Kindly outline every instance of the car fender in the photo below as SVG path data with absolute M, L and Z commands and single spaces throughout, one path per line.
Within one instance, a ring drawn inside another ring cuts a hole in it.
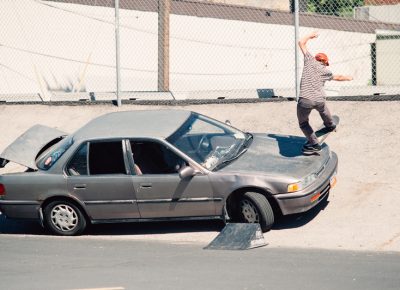
M 91 221 L 92 219 L 90 215 L 89 215 L 86 207 L 84 203 L 76 197 L 74 195 L 68 194 L 53 194 L 55 195 L 46 196 L 46 198 L 42 200 L 41 204 L 39 208 L 39 216 L 42 222 L 43 218 L 43 215 L 44 207 L 51 202 L 55 200 L 62 200 L 62 199 L 71 201 L 78 205 L 82 210 L 83 214 Z
M 214 192 L 214 196 L 221 197 L 224 202 L 216 205 L 216 212 L 219 216 L 223 214 L 223 208 L 225 204 L 228 199 L 232 194 L 236 194 L 249 191 L 254 191 L 259 192 L 265 194 L 268 198 L 273 197 L 273 193 L 279 192 L 267 178 L 262 176 L 247 175 L 225 174 L 210 174 L 210 178 L 213 188 Z

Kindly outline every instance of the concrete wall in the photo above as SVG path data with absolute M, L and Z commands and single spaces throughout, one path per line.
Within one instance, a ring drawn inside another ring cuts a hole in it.
M 376 72 L 377 85 L 382 85 L 386 86 L 395 85 L 400 83 L 400 33 L 399 35 L 395 35 L 384 38 L 378 38 L 376 45 Z
M 15 0 L 0 1 L 0 19 L 2 27 L 0 31 L 0 94 L 41 94 L 44 99 L 49 98 L 50 92 L 90 91 L 99 92 L 115 91 L 115 65 L 114 10 L 109 8 L 50 2 Z M 269 88 L 294 90 L 294 28 L 290 26 L 218 19 L 171 15 L 170 67 L 171 75 L 170 90 L 178 92 L 213 90 L 240 90 Z M 157 91 L 157 13 L 126 10 L 120 10 L 121 40 L 122 91 Z M 332 71 L 344 74 L 351 74 L 356 78 L 345 86 L 364 87 L 370 82 L 371 74 L 370 43 L 375 42 L 375 35 L 331 30 L 320 30 L 321 37 L 309 45 L 311 52 L 325 51 L 330 57 Z M 338 83 L 328 85 L 327 89 L 336 91 L 344 84 Z M 310 32 L 314 28 L 301 28 L 301 35 Z
M 272 9 L 287 11 L 289 11 L 290 7 L 290 1 L 288 0 L 268 0 L 270 1 L 262 0 L 198 0 L 201 1 L 206 2 L 221 3 L 233 5 L 241 5 L 250 7 L 254 7 Z
M 355 8 L 355 18 L 365 20 L 375 21 L 379 21 L 400 24 L 400 4 L 395 5 L 370 6 L 359 7 Z

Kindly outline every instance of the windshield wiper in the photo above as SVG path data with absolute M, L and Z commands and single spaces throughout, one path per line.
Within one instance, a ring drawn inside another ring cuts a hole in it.
M 253 139 L 253 135 L 250 133 L 246 132 L 246 137 L 239 149 L 238 152 L 240 152 L 236 155 L 240 155 L 242 154 L 242 150 L 245 149 L 249 148 L 251 143 Z
M 246 152 L 248 148 L 243 148 L 243 150 L 242 150 L 236 155 L 232 158 L 225 160 L 222 162 L 216 165 L 213 169 L 213 170 L 217 170 L 237 159 Z
M 253 135 L 250 133 L 246 132 L 246 137 L 242 144 L 238 150 L 238 152 L 234 157 L 227 159 L 216 165 L 213 169 L 213 170 L 217 170 L 237 159 L 246 152 L 250 145 L 252 140 L 253 140 Z
M 242 145 L 248 148 L 251 143 L 250 141 L 254 140 L 253 139 L 253 134 L 252 134 L 248 132 L 244 133 L 246 134 L 246 138 L 244 144 Z

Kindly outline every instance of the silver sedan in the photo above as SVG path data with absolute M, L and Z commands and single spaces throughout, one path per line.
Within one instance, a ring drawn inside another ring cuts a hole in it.
M 303 212 L 315 206 L 327 196 L 335 182 L 338 160 L 336 155 L 325 143 L 319 155 L 303 156 L 300 151 L 305 139 L 301 137 L 262 133 L 245 133 L 229 125 L 191 111 L 179 110 L 148 110 L 110 113 L 96 118 L 72 134 L 67 134 L 56 129 L 40 125 L 33 126 L 5 149 L 0 156 L 0 167 L 5 167 L 9 163 L 17 163 L 24 166 L 23 172 L 0 174 L 0 211 L 10 218 L 25 218 L 38 219 L 45 228 L 57 235 L 79 235 L 89 223 L 129 222 L 165 220 L 206 219 L 220 219 L 234 222 L 259 223 L 263 231 L 270 230 L 277 216 Z

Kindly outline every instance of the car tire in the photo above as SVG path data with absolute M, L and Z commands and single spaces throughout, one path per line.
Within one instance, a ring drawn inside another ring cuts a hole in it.
M 270 204 L 265 196 L 259 193 L 255 192 L 246 192 L 239 200 L 239 204 L 238 209 L 239 211 L 240 221 L 246 223 L 259 223 L 262 231 L 265 232 L 269 231 L 274 223 L 274 213 L 272 208 Z
M 69 236 L 78 235 L 83 232 L 86 227 L 87 223 L 85 217 L 80 209 L 76 205 L 71 202 L 64 200 L 50 202 L 44 209 L 44 219 L 46 228 L 56 235 Z

